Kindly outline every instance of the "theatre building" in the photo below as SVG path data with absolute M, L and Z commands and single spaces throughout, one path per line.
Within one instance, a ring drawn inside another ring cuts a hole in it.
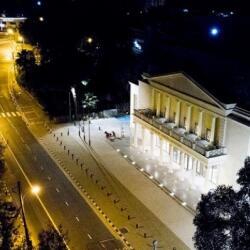
M 153 77 L 144 77 L 136 83 L 130 83 L 131 91 L 130 101 L 131 107 L 131 146 L 158 161 L 161 171 L 168 170 L 172 173 L 179 172 L 176 176 L 176 181 L 186 182 L 186 186 L 196 186 L 202 193 L 220 184 L 236 185 L 237 172 L 243 165 L 245 158 L 250 155 L 250 112 L 240 108 L 234 103 L 223 103 L 205 89 L 184 73 L 175 73 L 173 74 L 164 75 Z

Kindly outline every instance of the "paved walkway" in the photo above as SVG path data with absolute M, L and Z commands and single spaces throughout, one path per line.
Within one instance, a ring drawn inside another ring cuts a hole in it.
M 136 148 L 131 145 L 130 138 L 130 121 L 129 116 L 125 116 L 118 119 L 114 118 L 96 120 L 92 122 L 96 130 L 101 127 L 103 131 L 114 131 L 118 137 L 122 137 L 122 139 L 106 140 L 110 145 L 122 155 L 127 155 L 127 161 L 131 163 L 133 162 L 135 166 L 145 173 L 153 181 L 157 181 L 158 184 L 163 187 L 166 192 L 174 196 L 181 204 L 185 204 L 190 209 L 193 214 L 201 196 L 201 189 L 199 185 L 200 178 L 196 175 L 197 183 L 190 182 L 191 178 L 191 172 L 172 165 L 169 163 L 162 163 L 155 157 L 154 157 L 147 152 L 143 152 L 140 148 Z

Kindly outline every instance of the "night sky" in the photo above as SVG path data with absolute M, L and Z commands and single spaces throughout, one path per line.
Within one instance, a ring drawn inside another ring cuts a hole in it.
M 105 53 L 109 55 L 102 58 L 106 65 L 119 64 L 104 68 L 100 72 L 98 79 L 103 78 L 103 72 L 110 72 L 114 81 L 121 81 L 124 86 L 128 80 L 136 80 L 143 71 L 152 74 L 166 73 L 176 71 L 184 71 L 204 86 L 219 99 L 226 102 L 237 102 L 242 107 L 250 109 L 250 63 L 249 59 L 250 53 L 250 38 L 248 34 L 250 19 L 247 6 L 245 1 L 167 1 L 165 6 L 160 8 L 145 8 L 150 2 L 149 0 L 127 1 L 90 1 L 70 0 L 56 1 L 41 1 L 42 5 L 38 8 L 37 1 L 7 0 L 9 1 L 1 1 L 0 10 L 8 15 L 24 15 L 34 19 L 41 15 L 51 24 L 45 28 L 47 33 L 50 37 L 55 37 L 56 46 L 66 46 L 61 42 L 57 41 L 58 37 L 64 37 L 68 44 L 75 45 L 82 36 L 90 34 L 96 38 L 101 46 L 106 48 Z M 131 49 L 136 38 L 141 43 L 142 51 L 134 55 L 132 59 L 128 58 L 119 61 L 124 52 L 117 52 L 117 47 Z M 65 32 L 69 32 L 70 36 L 65 36 Z

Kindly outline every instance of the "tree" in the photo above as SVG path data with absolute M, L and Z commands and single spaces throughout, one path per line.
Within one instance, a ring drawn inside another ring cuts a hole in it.
M 96 97 L 93 93 L 89 93 L 89 92 L 84 94 L 84 99 L 82 100 L 82 104 L 83 110 L 86 110 L 86 112 L 89 116 L 89 114 L 96 106 L 98 101 L 97 95 Z
M 237 211 L 236 200 L 236 192 L 232 188 L 232 187 L 223 186 L 219 186 L 213 191 L 208 192 L 206 195 L 202 195 L 201 200 L 198 204 L 196 211 L 196 215 L 194 219 L 194 224 L 196 227 L 196 231 L 193 239 L 195 243 L 195 247 L 199 250 L 218 250 L 233 249 L 232 244 L 233 240 L 232 239 L 233 236 L 232 225 L 236 216 Z
M 0 179 L 4 173 L 5 169 L 5 163 L 3 155 L 4 151 L 4 147 L 0 142 Z
M 2 202 L 1 200 L 0 205 L 0 243 L 1 241 L 0 249 L 8 250 L 13 249 L 16 240 L 18 236 L 18 229 L 15 225 L 15 222 L 19 213 L 19 212 L 12 202 Z
M 61 224 L 59 227 L 58 231 L 51 225 L 49 225 L 47 230 L 43 230 L 40 234 L 39 232 L 39 242 L 38 249 L 41 250 L 66 250 L 67 248 L 65 242 L 66 239 L 67 241 L 67 233 L 64 233 Z
M 234 227 L 234 232 L 233 236 L 234 248 L 236 250 L 245 250 L 249 249 L 250 243 L 250 157 L 246 157 L 244 167 L 239 170 L 238 175 L 237 183 L 241 185 L 241 189 L 239 191 L 237 195 L 237 202 L 238 210 L 234 225 L 239 225 Z

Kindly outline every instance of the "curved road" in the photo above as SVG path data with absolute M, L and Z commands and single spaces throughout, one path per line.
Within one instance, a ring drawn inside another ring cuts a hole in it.
M 112 234 L 92 210 L 56 165 L 55 163 L 28 130 L 12 102 L 8 90 L 8 79 L 11 66 L 12 68 L 11 51 L 12 42 L 0 37 L 0 131 L 3 136 L 8 142 L 8 146 L 6 152 L 6 160 L 9 171 L 9 184 L 13 185 L 16 180 L 21 180 L 23 188 L 23 192 L 27 192 L 25 199 L 25 208 L 29 230 L 36 243 L 37 234 L 40 230 L 45 227 L 51 219 L 55 225 L 63 224 L 63 229 L 68 233 L 69 240 L 68 244 L 71 249 L 79 250 L 88 249 L 96 250 L 101 249 L 122 249 L 122 245 L 120 241 L 116 240 Z M 39 196 L 42 203 L 36 198 L 28 194 L 29 185 L 28 183 L 41 185 L 42 190 Z

